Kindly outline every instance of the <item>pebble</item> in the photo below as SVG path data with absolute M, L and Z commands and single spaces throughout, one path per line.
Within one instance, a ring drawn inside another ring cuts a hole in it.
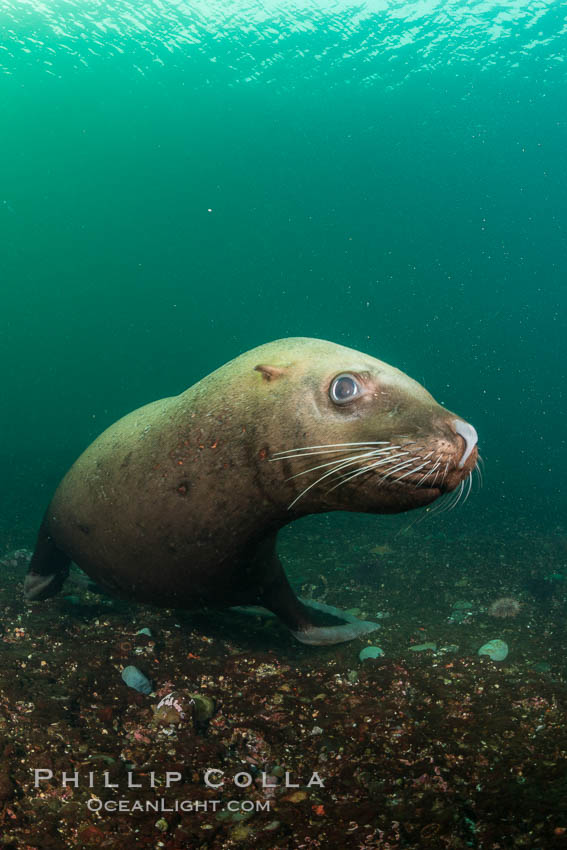
M 478 656 L 487 655 L 494 661 L 502 661 L 507 657 L 509 650 L 508 645 L 503 641 L 499 639 L 494 639 L 484 644 L 478 651 Z
M 139 669 L 131 665 L 125 668 L 122 672 L 122 678 L 126 685 L 136 690 L 141 693 L 147 694 L 151 693 L 152 689 L 151 683 L 143 673 Z
M 308 793 L 305 791 L 296 791 L 283 798 L 286 802 L 298 803 L 308 798 Z
M 190 722 L 193 710 L 193 700 L 187 691 L 174 691 L 163 697 L 157 705 L 153 707 L 154 713 L 154 719 L 158 724 L 165 725 L 181 725 L 186 721 Z
M 202 694 L 196 694 L 189 694 L 193 701 L 193 714 L 195 722 L 200 723 L 204 723 L 212 717 L 215 709 L 215 704 L 212 698 Z
M 0 566 L 23 568 L 27 568 L 33 554 L 31 550 L 23 549 L 17 549 L 3 555 L 0 559 Z
M 367 646 L 360 651 L 359 656 L 359 660 L 363 661 L 367 659 L 375 659 L 380 657 L 384 655 L 384 650 L 379 647 L 375 646 Z
M 429 650 L 436 651 L 438 645 L 434 642 L 427 642 L 425 643 L 411 646 L 408 648 L 412 651 L 417 652 Z
M 141 634 L 149 636 L 147 637 L 152 637 L 152 633 L 150 629 L 146 627 L 145 627 L 141 629 L 140 629 L 135 633 L 137 634 Z
M 453 644 L 450 644 L 442 646 L 438 649 L 439 653 L 454 653 L 458 651 L 459 649 L 459 645 Z

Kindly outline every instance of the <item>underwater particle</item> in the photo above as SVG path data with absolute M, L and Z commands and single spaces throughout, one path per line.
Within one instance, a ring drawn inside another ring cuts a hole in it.
M 494 639 L 484 644 L 478 651 L 478 656 L 487 655 L 494 661 L 502 661 L 507 657 L 509 650 L 508 645 L 503 641 L 499 639 Z
M 126 685 L 136 690 L 141 693 L 147 694 L 151 693 L 152 689 L 151 683 L 147 678 L 137 667 L 130 665 L 125 668 L 122 672 L 122 678 Z
M 518 615 L 521 609 L 521 605 L 519 601 L 511 597 L 502 597 L 492 602 L 488 609 L 488 613 L 490 616 L 502 618 L 515 617 Z
M 362 649 L 359 654 L 359 659 L 361 662 L 367 659 L 375 659 L 385 655 L 384 650 L 379 647 L 375 646 L 369 646 Z

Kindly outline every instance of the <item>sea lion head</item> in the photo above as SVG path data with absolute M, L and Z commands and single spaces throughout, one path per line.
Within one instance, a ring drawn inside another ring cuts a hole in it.
M 268 460 L 285 472 L 289 508 L 302 514 L 330 510 L 349 510 L 378 513 L 394 513 L 428 505 L 442 495 L 457 490 L 468 490 L 477 461 L 477 435 L 473 426 L 438 403 L 423 386 L 399 370 L 369 355 L 323 340 L 301 338 L 277 340 L 251 352 L 256 359 L 258 390 L 262 395 L 262 418 L 270 423 L 267 429 Z

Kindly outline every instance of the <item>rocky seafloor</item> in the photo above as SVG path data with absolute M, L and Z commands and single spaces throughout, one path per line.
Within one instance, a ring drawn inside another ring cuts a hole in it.
M 280 549 L 291 581 L 302 595 L 358 612 L 365 620 L 386 612 L 378 632 L 338 647 L 316 648 L 299 645 L 277 621 L 228 612 L 182 612 L 117 602 L 70 583 L 59 597 L 29 606 L 22 601 L 23 560 L 8 555 L 31 541 L 0 538 L 2 663 L 0 667 L 0 847 L 46 850 L 80 847 L 183 849 L 253 846 L 260 848 L 416 848 L 478 848 L 483 850 L 567 848 L 567 665 L 566 661 L 567 537 L 561 528 L 546 536 L 501 529 L 499 537 L 469 528 L 460 534 L 419 529 L 400 535 L 366 517 L 341 526 L 320 517 L 316 523 L 299 523 L 283 532 Z M 151 680 L 153 693 L 143 694 L 125 685 L 120 672 L 132 664 Z M 504 662 L 478 656 L 478 647 L 492 639 L 505 640 L 510 650 Z M 500 597 L 512 598 L 520 606 L 508 617 L 491 616 L 488 609 Z M 358 653 L 369 644 L 383 648 L 384 656 L 360 662 Z M 165 709 L 156 709 L 162 698 L 172 692 L 177 695 Z M 34 770 L 54 775 L 34 786 Z M 209 776 L 219 788 L 206 787 L 205 769 L 219 771 Z M 76 783 L 64 784 L 63 773 L 78 775 Z M 193 811 L 174 811 L 183 801 Z M 409 649 L 431 643 L 436 649 Z

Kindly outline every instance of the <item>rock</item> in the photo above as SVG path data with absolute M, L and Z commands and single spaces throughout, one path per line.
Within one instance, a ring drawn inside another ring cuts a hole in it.
M 27 569 L 33 553 L 31 550 L 23 549 L 17 549 L 3 555 L 0 559 L 0 566 L 7 567 L 13 567 L 21 569 Z
M 484 644 L 478 651 L 479 656 L 487 655 L 494 661 L 502 661 L 507 657 L 509 650 L 508 645 L 503 641 L 499 639 L 494 639 Z
M 213 699 L 203 694 L 189 694 L 193 701 L 193 716 L 196 723 L 204 723 L 212 717 L 215 707 Z
M 180 725 L 186 722 L 190 722 L 193 714 L 194 706 L 194 700 L 191 694 L 187 691 L 181 690 L 172 692 L 163 697 L 157 705 L 153 707 L 154 713 L 154 721 L 161 725 Z
M 425 643 L 411 646 L 408 648 L 412 651 L 415 652 L 428 651 L 426 650 L 436 651 L 438 645 L 434 642 L 425 642 Z
M 152 689 L 151 683 L 147 678 L 137 667 L 130 665 L 125 668 L 122 672 L 122 678 L 126 685 L 136 690 L 141 693 L 147 694 L 151 693 Z
M 305 791 L 299 790 L 301 791 L 296 791 L 287 796 L 282 799 L 287 802 L 298 803 L 308 798 L 308 793 Z
M 252 829 L 250 826 L 243 824 L 239 824 L 230 831 L 230 837 L 235 841 L 242 842 L 249 838 Z
M 367 659 L 375 659 L 384 656 L 384 650 L 379 647 L 375 646 L 367 646 L 360 651 L 359 655 L 359 659 L 361 662 Z
M 136 633 L 136 634 L 141 635 L 147 635 L 148 637 L 152 637 L 152 633 L 150 629 L 146 627 L 145 627 L 141 629 L 139 629 Z

